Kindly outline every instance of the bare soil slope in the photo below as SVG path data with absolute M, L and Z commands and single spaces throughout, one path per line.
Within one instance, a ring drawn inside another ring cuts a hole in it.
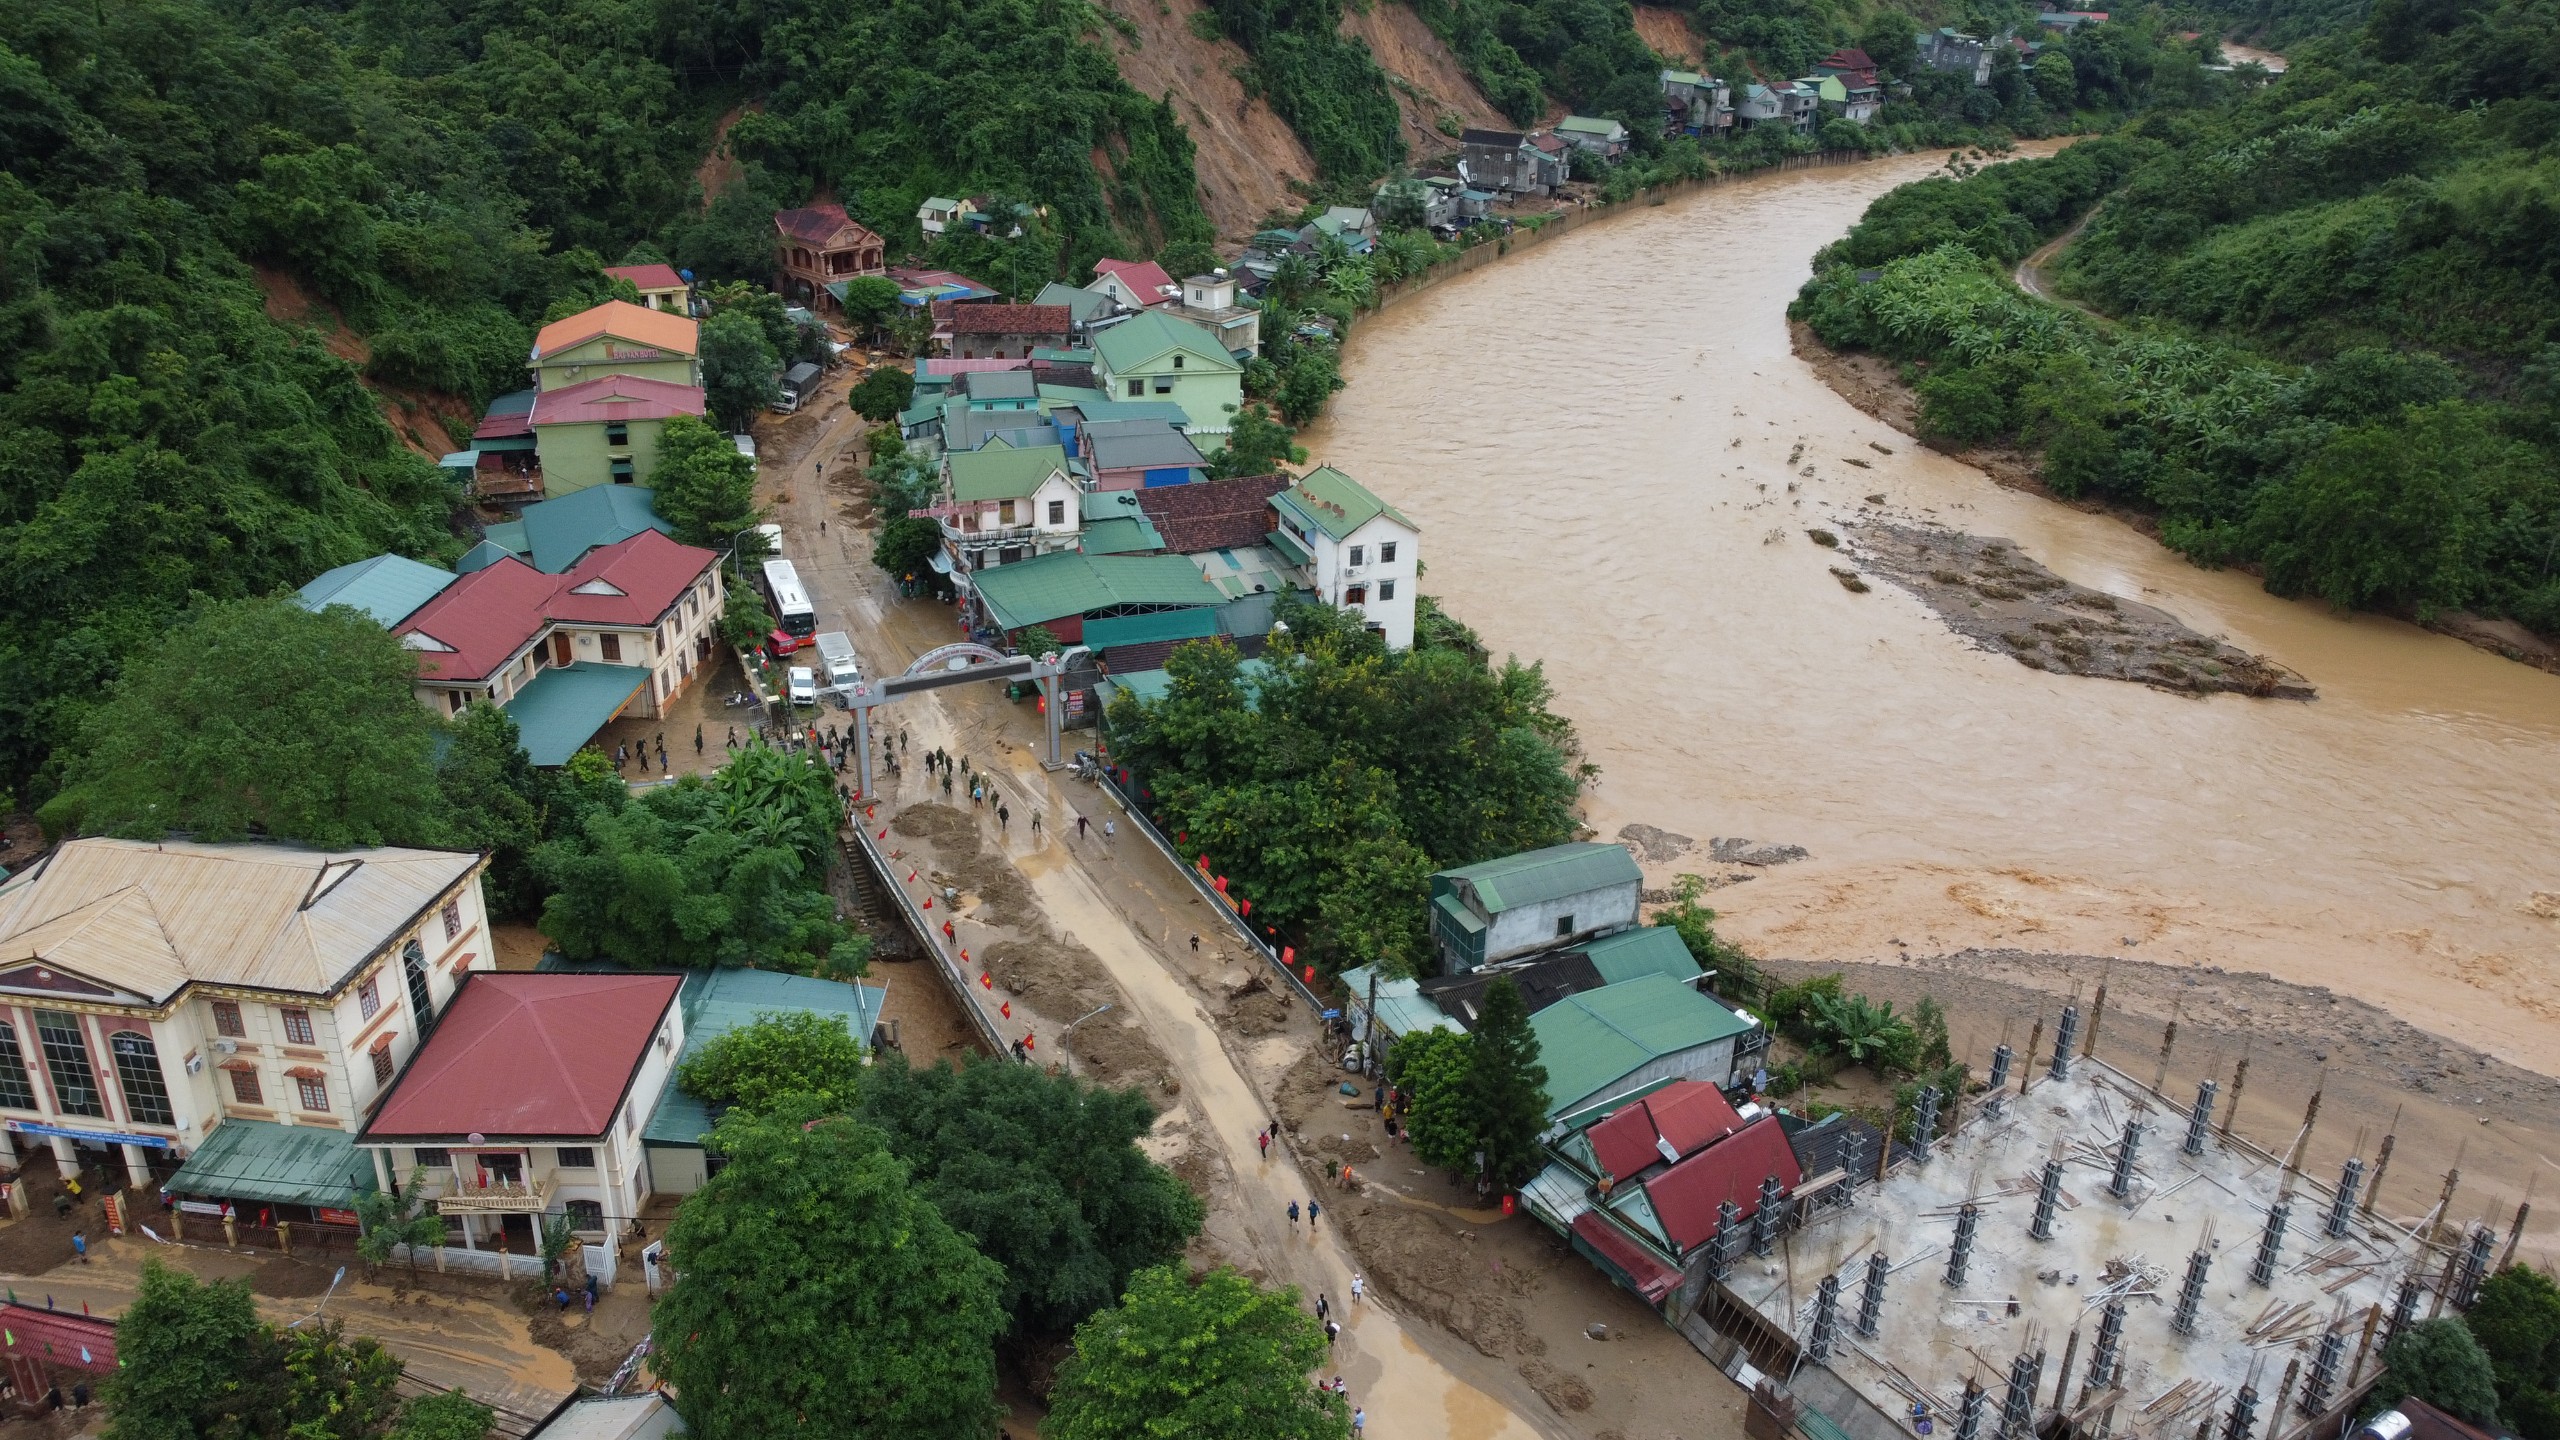
M 1403 115 L 1403 134 L 1410 160 L 1421 164 L 1456 148 L 1456 139 L 1440 127 L 1442 117 L 1453 117 L 1458 125 L 1508 129 L 1512 124 L 1486 101 L 1451 51 L 1402 0 L 1372 0 L 1365 10 L 1346 8 L 1341 32 L 1362 39 L 1387 75 Z
M 251 267 L 264 296 L 264 312 L 276 323 L 307 326 L 328 350 L 357 368 L 362 382 L 374 396 L 386 422 L 405 447 L 432 460 L 456 450 L 456 437 L 470 435 L 477 418 L 472 406 L 461 397 L 425 389 L 388 384 L 361 374 L 371 358 L 368 343 L 347 325 L 336 307 L 313 297 L 293 275 L 266 265 Z
M 1704 59 L 1704 44 L 1691 28 L 1685 14 L 1678 10 L 1656 6 L 1638 5 L 1633 8 L 1634 26 L 1641 39 L 1659 54 L 1694 66 Z
M 1221 236 L 1241 239 L 1267 214 L 1297 209 L 1303 202 L 1287 187 L 1291 180 L 1311 180 L 1316 168 L 1296 136 L 1262 99 L 1248 99 L 1234 72 L 1248 61 L 1243 51 L 1229 40 L 1203 41 L 1190 28 L 1191 16 L 1206 9 L 1194 0 L 1104 0 L 1105 6 L 1133 22 L 1139 38 L 1134 44 L 1114 31 L 1100 37 L 1113 51 L 1123 78 L 1150 97 L 1171 96 L 1175 110 L 1194 141 L 1200 199 Z

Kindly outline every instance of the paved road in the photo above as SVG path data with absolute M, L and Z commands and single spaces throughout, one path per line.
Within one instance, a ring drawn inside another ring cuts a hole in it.
M 1033 846 L 1022 824 L 1000 842 L 1059 928 L 1096 952 L 1178 1075 L 1193 1143 L 1210 1146 L 1229 1180 L 1212 1185 L 1211 1234 L 1234 1260 L 1278 1281 L 1342 1299 L 1358 1266 L 1329 1222 L 1314 1229 L 1287 1223 L 1284 1206 L 1309 1194 L 1302 1172 L 1277 1146 L 1268 1162 L 1256 1154 L 1252 1136 L 1271 1117 L 1252 1078 L 1180 976 L 1168 943 L 1202 924 L 1187 886 L 1157 852 L 1125 829 L 1116 847 L 1064 840 L 1079 809 L 1098 821 L 1109 807 L 1097 789 L 1051 776 L 1038 765 L 1036 716 L 990 686 L 937 690 L 877 713 L 888 726 L 908 729 L 915 751 L 937 746 L 971 756 L 1021 798 L 1015 813 L 1038 808 L 1054 819 L 1043 845 Z M 784 530 L 786 551 L 812 590 L 821 629 L 846 629 L 872 673 L 896 673 L 925 649 L 962 638 L 950 608 L 902 599 L 868 560 L 869 536 L 846 523 L 845 506 L 858 495 L 861 423 L 841 407 L 851 376 L 839 375 L 819 396 L 820 428 L 797 454 L 765 442 L 762 490 Z M 1547 1410 L 1515 1375 L 1429 1327 L 1407 1324 L 1373 1299 L 1349 1308 L 1335 1366 L 1370 1417 L 1372 1436 L 1520 1440 L 1553 1431 Z M 1280 1045 L 1313 1043 L 1311 1023 L 1301 1016 L 1300 1029 Z

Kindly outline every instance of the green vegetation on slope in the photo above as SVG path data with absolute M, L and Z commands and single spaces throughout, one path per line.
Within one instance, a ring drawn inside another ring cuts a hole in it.
M 1260 94 L 1303 141 L 1325 181 L 1352 191 L 1392 169 L 1404 160 L 1400 112 L 1381 69 L 1362 42 L 1340 35 L 1341 0 L 1210 0 L 1225 34 L 1248 52 L 1254 62 L 1244 79 L 1248 93 Z
M 2560 291 L 2560 190 L 2547 145 L 2560 129 L 2560 66 L 2527 60 L 2474 71 L 2552 4 L 2448 5 L 2424 13 L 2392 0 L 2359 38 L 2311 47 L 2279 83 L 2220 108 L 2153 113 L 2117 139 L 1894 193 L 1823 257 L 1795 310 L 1829 343 L 1866 347 L 1919 364 L 1923 426 L 1963 444 L 2015 439 L 2044 450 L 2047 480 L 2064 495 L 2093 495 L 2158 513 L 2163 539 L 2202 563 L 2254 564 L 2277 593 L 2316 595 L 2336 605 L 2422 613 L 2463 607 L 2560 633 L 2560 479 L 2550 447 L 2560 436 L 2560 352 L 2552 326 Z M 2112 190 L 2059 271 L 2065 289 L 2136 324 L 2107 324 L 2020 295 L 2006 267 Z

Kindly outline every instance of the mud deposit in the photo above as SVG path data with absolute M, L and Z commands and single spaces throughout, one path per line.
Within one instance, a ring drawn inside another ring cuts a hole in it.
M 2013 541 L 1933 526 L 1869 519 L 1849 529 L 1848 553 L 1871 570 L 1910 592 L 1979 648 L 2005 653 L 2027 668 L 2134 682 L 2191 693 L 2229 692 L 2265 698 L 2313 699 L 2314 687 L 2281 665 L 2195 631 L 2164 610 L 2067 581 L 2018 551 Z M 1811 533 L 1817 544 L 1838 538 L 1819 528 Z

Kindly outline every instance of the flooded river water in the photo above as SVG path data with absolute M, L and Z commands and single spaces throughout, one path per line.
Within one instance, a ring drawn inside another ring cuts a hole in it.
M 1651 872 L 1706 871 L 1709 836 L 1800 844 L 1813 856 L 1713 894 L 1728 932 L 1764 953 L 1810 959 L 1882 958 L 1990 945 L 2217 965 L 2333 987 L 2547 1074 L 2560 1069 L 2560 680 L 2403 624 L 2274 599 L 2246 575 L 2200 571 L 2122 524 L 2008 490 L 1851 408 L 1791 354 L 1783 312 L 1817 251 L 1890 187 L 1929 172 L 1935 156 L 1767 177 L 1702 193 L 1563 237 L 1414 298 L 1363 325 L 1331 418 L 1307 437 L 1315 460 L 1340 464 L 1401 505 L 1422 527 L 1425 585 L 1502 652 L 1543 660 L 1602 775 L 1588 810 L 1603 838 L 1636 821 L 1697 838 L 1696 850 Z M 2065 578 L 2153 605 L 2295 670 L 2319 688 L 2315 702 L 2188 698 L 2125 683 L 2043 673 L 1972 647 L 1894 586 L 1851 594 L 1804 528 L 1849 521 L 1874 493 L 1895 513 L 2009 538 Z

